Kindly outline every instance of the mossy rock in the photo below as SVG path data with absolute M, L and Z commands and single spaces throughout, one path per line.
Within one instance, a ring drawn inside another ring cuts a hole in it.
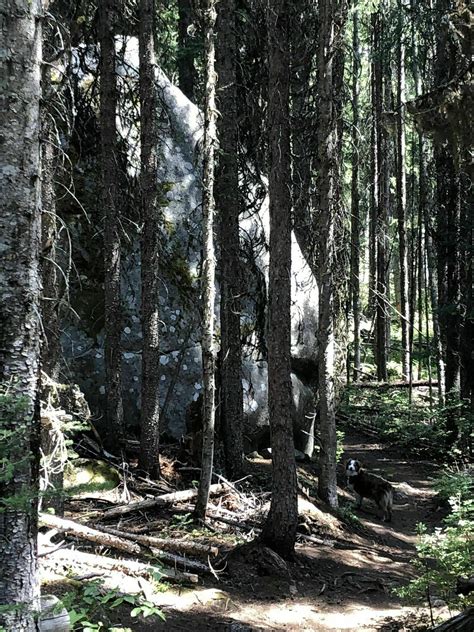
M 101 460 L 83 459 L 78 459 L 68 464 L 65 471 L 64 482 L 65 489 L 70 493 L 76 493 L 100 491 L 113 489 L 119 485 L 120 479 L 118 472 L 109 464 Z

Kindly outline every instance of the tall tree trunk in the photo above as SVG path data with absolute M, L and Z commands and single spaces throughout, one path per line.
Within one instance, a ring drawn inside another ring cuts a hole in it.
M 2 107 L 0 113 L 0 134 L 2 148 L 0 161 L 0 338 L 0 463 L 9 465 L 0 472 L 0 624 L 6 630 L 22 632 L 37 630 L 33 611 L 38 609 L 39 591 L 36 556 L 39 438 L 38 382 L 40 343 L 40 325 L 39 318 L 41 285 L 39 265 L 39 252 L 41 241 L 40 212 L 40 83 L 42 4 L 37 0 L 18 0 L 2 5 L 2 62 L 0 66 L 0 84 L 2 88 Z
M 398 17 L 397 76 L 397 170 L 397 212 L 399 249 L 401 317 L 402 349 L 402 374 L 405 380 L 409 380 L 411 360 L 409 336 L 410 318 L 408 295 L 408 272 L 406 218 L 406 206 L 407 200 L 406 183 L 405 152 L 406 148 L 405 127 L 405 46 L 403 41 L 404 35 L 403 29 L 404 25 L 402 0 L 398 0 Z
M 204 399 L 203 412 L 203 438 L 200 481 L 195 510 L 196 517 L 203 520 L 206 513 L 213 466 L 215 415 L 215 359 L 214 330 L 215 277 L 214 228 L 214 153 L 216 142 L 216 107 L 215 100 L 216 84 L 215 61 L 215 46 L 214 37 L 216 18 L 215 0 L 204 0 L 202 15 L 204 31 L 205 69 L 205 86 L 203 158 L 203 197 L 202 201 L 203 217 L 203 308 L 202 341 Z
M 459 281 L 460 263 L 459 259 L 460 199 L 460 184 L 459 175 L 456 170 L 452 149 L 446 144 L 438 145 L 435 149 L 435 155 L 437 179 L 437 223 L 436 236 L 438 259 L 438 285 L 440 330 L 445 354 L 445 386 L 446 398 L 453 402 L 459 397 L 460 379 L 460 356 Z M 450 446 L 456 439 L 458 434 L 457 415 L 454 411 L 450 411 L 447 417 L 447 442 Z
M 472 185 L 465 172 L 462 177 L 461 186 L 461 193 L 463 197 L 463 211 L 461 219 L 461 229 L 462 233 L 461 246 L 461 290 L 462 302 L 464 306 L 461 329 L 461 397 L 465 400 L 470 402 L 471 409 L 474 413 L 474 298 L 473 294 L 474 284 L 473 268 L 474 250 L 474 204 L 472 200 Z M 467 151 L 464 160 L 466 165 L 469 159 Z M 467 198 L 471 192 L 471 199 Z
M 357 7 L 353 14 L 353 34 L 352 51 L 353 55 L 352 74 L 352 156 L 351 199 L 351 269 L 350 273 L 352 306 L 354 329 L 354 339 L 353 380 L 359 379 L 359 375 L 361 359 L 360 354 L 360 234 L 361 230 L 360 221 L 359 163 L 359 155 L 360 151 L 359 142 L 360 135 L 359 126 L 359 84 L 360 62 L 359 23 Z
M 427 205 L 425 205 L 424 219 L 425 227 L 425 244 L 427 260 L 428 285 L 430 297 L 430 301 L 433 327 L 433 339 L 435 347 L 437 368 L 438 386 L 438 401 L 441 407 L 445 405 L 445 366 L 439 318 L 438 284 L 437 275 L 436 260 L 434 254 L 434 248 L 432 236 L 433 228 L 431 224 L 429 210 Z M 427 175 L 425 165 L 420 160 L 420 203 L 425 191 Z
M 387 218 L 389 202 L 388 144 L 387 133 L 383 127 L 382 119 L 384 100 L 384 74 L 383 45 L 383 18 L 381 13 L 377 12 L 373 17 L 373 52 L 375 56 L 374 65 L 374 108 L 376 147 L 376 170 L 374 187 L 376 191 L 376 242 L 377 246 L 376 267 L 377 278 L 376 287 L 376 324 L 375 355 L 378 381 L 387 381 L 388 376 L 387 369 L 387 322 L 388 318 L 387 309 L 387 275 L 388 275 L 386 254 L 387 246 Z
M 236 78 L 237 49 L 235 17 L 236 13 L 235 0 L 221 0 L 218 6 L 217 41 L 218 107 L 221 114 L 218 125 L 220 145 L 219 167 L 217 173 L 216 201 L 219 214 L 220 242 L 221 293 L 220 306 L 221 328 L 221 395 L 220 414 L 222 422 L 227 474 L 231 477 L 237 478 L 242 474 L 243 460 L 243 395 L 241 373 L 240 304 L 239 298 L 241 291 L 239 224 L 240 195 L 239 190 L 238 153 L 237 89 Z
M 454 398 L 459 390 L 460 367 L 459 354 L 459 279 L 460 265 L 459 256 L 460 202 L 460 179 L 453 144 L 449 141 L 436 136 L 435 145 L 437 221 L 436 237 L 438 260 L 438 283 L 440 328 L 445 355 L 445 380 L 446 396 L 450 393 Z M 457 44 L 453 42 L 448 16 L 452 9 L 452 0 L 437 0 L 435 9 L 437 18 L 436 33 L 435 85 L 440 86 L 452 79 L 456 72 Z M 457 424 L 453 415 L 448 416 L 448 443 L 452 443 L 457 437 Z
M 121 253 L 119 200 L 118 191 L 119 184 L 117 160 L 118 156 L 116 121 L 117 97 L 115 62 L 116 58 L 114 37 L 115 7 L 113 0 L 103 0 L 99 7 L 100 35 L 101 54 L 100 59 L 100 112 L 102 179 L 102 197 L 105 214 L 104 247 L 105 265 L 104 280 L 105 302 L 105 359 L 106 381 L 106 403 L 108 430 L 107 441 L 111 448 L 118 449 L 124 441 L 122 390 L 121 386 L 121 362 L 122 358 L 121 343 L 122 318 L 121 303 Z
M 141 204 L 143 227 L 141 250 L 142 306 L 143 347 L 142 358 L 141 426 L 140 467 L 152 477 L 160 477 L 159 455 L 160 423 L 159 382 L 160 351 L 159 346 L 159 288 L 160 278 L 158 273 L 159 257 L 159 229 L 161 217 L 157 184 L 157 155 L 158 129 L 157 94 L 154 77 L 155 68 L 154 33 L 155 0 L 140 0 L 139 39 L 139 49 L 141 157 Z
M 262 533 L 262 540 L 278 553 L 286 557 L 293 555 L 298 515 L 297 506 L 297 486 L 291 411 L 292 407 L 290 350 L 291 346 L 291 204 L 290 181 L 291 176 L 289 102 L 289 5 L 287 0 L 267 0 L 268 59 L 269 69 L 268 102 L 269 147 L 270 249 L 268 321 L 268 391 L 272 454 L 272 495 L 271 506 Z
M 379 86 L 378 81 L 381 73 L 380 60 L 381 52 L 379 48 L 380 40 L 379 14 L 374 12 L 371 16 L 371 52 L 370 75 L 370 93 L 372 117 L 371 124 L 370 147 L 370 201 L 368 217 L 369 229 L 369 240 L 368 244 L 369 258 L 369 278 L 368 313 L 374 318 L 377 302 L 376 288 L 377 276 L 377 212 L 379 195 L 378 132 L 378 112 L 377 103 Z
M 193 102 L 195 94 L 196 77 L 194 44 L 193 39 L 189 31 L 193 24 L 195 17 L 193 7 L 193 0 L 178 0 L 178 50 L 177 54 L 178 68 L 178 80 L 179 86 L 183 93 Z
M 319 4 L 318 55 L 318 86 L 319 90 L 318 109 L 319 118 L 318 161 L 318 179 L 317 183 L 320 220 L 319 250 L 320 254 L 320 267 L 319 282 L 320 286 L 318 347 L 319 369 L 320 425 L 321 450 L 320 455 L 320 475 L 318 481 L 318 492 L 321 498 L 332 507 L 337 507 L 336 454 L 335 388 L 335 346 L 334 325 L 337 318 L 335 311 L 336 298 L 335 294 L 336 280 L 334 276 L 336 263 L 335 252 L 335 229 L 337 216 L 340 211 L 339 187 L 337 182 L 338 174 L 339 145 L 338 138 L 339 127 L 337 106 L 339 97 L 335 86 L 339 86 L 337 71 L 342 72 L 342 68 L 336 66 L 337 54 L 344 22 L 346 2 L 337 0 L 321 0 Z

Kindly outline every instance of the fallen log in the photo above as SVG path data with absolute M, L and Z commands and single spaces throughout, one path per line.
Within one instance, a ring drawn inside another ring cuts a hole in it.
M 217 547 L 193 542 L 185 540 L 180 540 L 143 535 L 123 531 L 103 526 L 96 526 L 100 531 L 117 537 L 127 539 L 139 544 L 145 545 L 151 547 L 157 547 L 166 551 L 177 551 L 184 554 L 197 555 L 210 555 L 217 556 L 219 551 Z
M 378 389 L 401 388 L 409 388 L 410 386 L 413 388 L 424 387 L 428 387 L 430 386 L 435 387 L 439 386 L 437 381 L 432 381 L 431 383 L 427 380 L 420 380 L 418 381 L 413 381 L 410 385 L 410 382 L 401 381 L 387 382 L 372 382 L 366 381 L 358 382 L 354 382 L 350 384 L 351 387 L 365 389 Z
M 163 551 L 148 545 L 145 548 L 139 544 L 110 533 L 87 527 L 77 522 L 63 519 L 53 515 L 47 514 L 40 514 L 40 519 L 41 523 L 54 528 L 62 532 L 66 532 L 80 538 L 125 552 L 135 555 L 147 556 L 151 554 L 158 559 L 174 565 L 179 564 L 185 568 L 190 568 L 202 572 L 211 572 L 210 568 L 201 562 L 195 561 L 182 556 Z
M 192 500 L 197 497 L 197 489 L 190 489 L 164 494 L 153 498 L 131 503 L 113 508 L 102 513 L 101 516 L 104 519 L 116 518 L 136 511 L 140 511 L 162 505 L 167 505 L 176 502 L 186 502 Z M 209 495 L 217 495 L 229 490 L 229 487 L 223 483 L 211 485 Z
M 154 574 L 158 573 L 165 579 L 169 581 L 185 582 L 194 584 L 198 583 L 199 579 L 197 574 L 179 571 L 175 569 L 154 566 L 152 563 L 147 564 L 135 561 L 108 557 L 101 555 L 96 555 L 76 550 L 64 549 L 59 549 L 50 552 L 46 549 L 40 553 L 45 556 L 56 561 L 63 561 L 70 562 L 72 568 L 76 569 L 78 565 L 82 564 L 92 568 L 111 570 L 115 570 L 134 575 L 153 578 Z
M 128 553 L 138 555 L 142 553 L 142 548 L 137 544 L 109 534 L 104 533 L 83 525 L 77 522 L 61 518 L 51 514 L 40 513 L 39 518 L 40 523 L 50 528 L 56 529 L 57 531 L 69 533 L 79 538 L 83 539 Z

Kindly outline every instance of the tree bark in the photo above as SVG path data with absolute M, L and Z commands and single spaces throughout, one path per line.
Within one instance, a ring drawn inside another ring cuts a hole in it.
M 437 223 L 435 235 L 438 259 L 439 324 L 445 357 L 445 377 L 446 399 L 454 403 L 459 399 L 460 379 L 460 225 L 461 207 L 461 191 L 459 165 L 459 151 L 453 139 L 436 135 L 434 147 L 436 174 L 436 183 Z M 435 82 L 437 86 L 445 84 L 455 76 L 457 71 L 458 45 L 451 32 L 449 15 L 453 7 L 451 0 L 436 0 L 436 47 Z M 458 412 L 453 409 L 448 412 L 446 423 L 447 434 L 446 439 L 447 446 L 451 446 L 458 437 Z
M 106 405 L 108 426 L 107 443 L 112 449 L 119 449 L 124 440 L 123 409 L 121 386 L 121 362 L 122 358 L 121 341 L 122 320 L 121 301 L 121 253 L 118 167 L 117 163 L 118 155 L 116 122 L 117 96 L 115 62 L 116 58 L 114 37 L 115 7 L 113 0 L 103 0 L 99 6 L 100 40 L 100 113 L 102 180 L 102 201 L 105 212 L 104 247 L 105 339 Z
M 214 197 L 214 153 L 216 142 L 216 109 L 215 98 L 216 86 L 215 59 L 215 29 L 216 17 L 215 0 L 205 0 L 202 11 L 202 17 L 204 29 L 205 71 L 204 135 L 203 146 L 203 196 L 202 200 L 203 218 L 203 275 L 202 279 L 203 305 L 202 344 L 203 366 L 203 435 L 202 444 L 201 475 L 195 511 L 196 517 L 202 520 L 205 518 L 213 467 L 215 416 L 215 351 L 214 336 L 215 332 L 214 315 L 215 293 L 215 254 L 213 233 L 215 204 Z
M 290 181 L 291 174 L 290 153 L 289 86 L 289 6 L 287 0 L 268 1 L 266 6 L 269 74 L 268 97 L 270 238 L 269 288 L 267 342 L 268 340 L 268 393 L 272 454 L 272 496 L 271 505 L 261 536 L 263 542 L 285 558 L 291 556 L 294 551 L 298 513 L 297 508 L 297 486 L 291 411 L 292 407 L 290 354 L 291 340 L 290 308 L 291 304 L 291 204 Z
M 41 238 L 40 215 L 40 67 L 42 52 L 42 6 L 39 0 L 11 0 L 1 5 L 2 32 L 0 80 L 2 91 L 2 107 L 0 111 L 0 135 L 2 149 L 0 153 L 0 360 L 0 461 L 13 469 L 3 466 L 0 476 L 0 627 L 17 632 L 37 630 L 33 612 L 39 607 L 39 591 L 36 556 L 38 473 L 40 425 L 38 399 L 39 381 L 40 325 L 39 318 L 41 285 L 39 263 Z
M 103 555 L 95 555 L 76 550 L 60 549 L 50 553 L 46 551 L 41 553 L 47 554 L 54 560 L 69 562 L 73 570 L 77 571 L 77 565 L 84 565 L 88 568 L 102 568 L 108 570 L 115 570 L 137 576 L 143 576 L 153 578 L 158 571 L 165 581 L 173 581 L 197 584 L 199 580 L 198 574 L 183 572 L 174 569 L 170 569 L 162 567 L 154 567 L 152 559 L 148 564 L 132 560 L 107 557 Z
M 318 481 L 318 492 L 321 498 L 333 508 L 337 507 L 335 393 L 335 347 L 334 324 L 337 318 L 335 311 L 335 286 L 334 269 L 336 264 L 335 251 L 335 231 L 336 217 L 340 210 L 339 189 L 337 180 L 338 140 L 337 96 L 335 88 L 336 76 L 337 41 L 344 24 L 337 21 L 345 11 L 345 3 L 337 0 L 323 0 L 319 3 L 318 56 L 318 108 L 319 122 L 318 155 L 318 175 L 317 182 L 320 222 L 319 246 L 320 258 L 319 285 L 320 285 L 318 342 L 321 452 L 320 450 L 320 473 Z
M 159 261 L 159 229 L 161 218 L 157 184 L 158 98 L 154 78 L 156 64 L 154 46 L 154 26 L 155 4 L 154 0 L 140 0 L 139 41 L 139 49 L 141 161 L 141 204 L 143 227 L 141 250 L 142 316 L 143 339 L 142 368 L 140 467 L 152 478 L 158 478 L 160 474 L 159 452 L 160 432 L 159 371 L 160 362 L 159 333 L 160 322 L 159 315 L 159 291 L 160 277 L 158 269 Z
M 474 412 L 474 297 L 473 293 L 474 287 L 473 262 L 474 256 L 474 202 L 469 197 L 472 187 L 472 183 L 464 171 L 461 182 L 461 191 L 463 198 L 463 210 L 461 220 L 461 294 L 464 307 L 460 333 L 461 343 L 461 398 L 470 403 L 471 411 Z M 468 160 L 467 151 L 464 160 L 467 165 Z
M 178 0 L 178 53 L 177 57 L 178 65 L 178 79 L 179 87 L 189 100 L 193 101 L 194 97 L 196 78 L 196 71 L 194 62 L 195 54 L 194 50 L 195 45 L 189 31 L 192 26 L 195 19 L 192 0 Z
M 361 362 L 360 349 L 360 235 L 361 229 L 360 210 L 359 173 L 359 154 L 360 150 L 359 143 L 360 134 L 359 127 L 359 85 L 360 63 L 359 22 L 357 7 L 353 14 L 353 31 L 352 52 L 353 56 L 352 73 L 352 163 L 351 186 L 351 268 L 350 272 L 351 286 L 351 297 L 353 317 L 353 328 L 354 334 L 353 380 L 357 380 Z
M 368 312 L 373 319 L 375 315 L 377 298 L 376 290 L 377 278 L 377 213 L 379 196 L 378 131 L 378 109 L 377 105 L 379 86 L 379 78 L 381 71 L 379 57 L 381 53 L 379 47 L 380 43 L 379 26 L 379 14 L 374 12 L 371 16 L 371 51 L 370 74 L 370 88 L 371 110 L 372 117 L 371 124 L 370 149 L 370 187 L 369 226 L 369 279 Z
M 433 339 L 435 347 L 437 369 L 438 381 L 438 401 L 440 406 L 445 406 L 445 366 L 439 319 L 439 311 L 438 288 L 436 262 L 432 237 L 433 227 L 431 223 L 429 210 L 426 204 L 424 213 L 425 233 L 425 244 L 427 264 L 428 282 L 433 328 Z M 420 200 L 424 194 L 426 184 L 422 185 L 427 176 L 424 164 L 420 161 Z
M 153 498 L 135 502 L 130 504 L 116 507 L 101 513 L 101 517 L 105 519 L 115 518 L 137 511 L 141 511 L 152 508 L 157 506 L 189 501 L 197 497 L 198 493 L 197 489 L 190 489 L 188 490 L 183 490 L 166 494 Z M 220 494 L 230 489 L 227 485 L 218 483 L 210 486 L 209 491 L 209 495 Z
M 240 301 L 241 288 L 239 226 L 240 195 L 239 188 L 238 157 L 237 87 L 236 80 L 237 46 L 235 29 L 236 25 L 235 17 L 236 13 L 235 0 L 222 0 L 218 5 L 217 43 L 218 105 L 220 115 L 218 129 L 220 145 L 219 164 L 217 173 L 216 200 L 219 217 L 220 245 L 221 294 L 220 305 L 221 331 L 221 392 L 220 415 L 222 425 L 226 462 L 226 470 L 229 477 L 238 478 L 242 474 L 243 460 L 243 394 L 241 374 Z
M 387 311 L 388 293 L 387 244 L 387 222 L 389 202 L 389 173 L 388 152 L 389 148 L 387 134 L 382 121 L 384 102 L 386 71 L 383 54 L 383 17 L 380 11 L 375 14 L 373 25 L 373 52 L 375 56 L 374 69 L 375 74 L 374 87 L 374 106 L 377 164 L 376 232 L 377 251 L 376 256 L 376 333 L 375 356 L 377 368 L 377 377 L 379 381 L 386 381 L 388 377 L 387 369 L 388 355 L 387 343 L 388 339 L 388 315 Z
M 402 375 L 407 381 L 410 376 L 411 359 L 409 335 L 410 323 L 410 313 L 408 297 L 408 270 L 407 247 L 406 214 L 407 193 L 406 186 L 406 161 L 405 108 L 405 51 L 403 25 L 404 27 L 402 0 L 398 0 L 398 15 L 397 76 L 397 214 L 399 249 L 400 283 L 400 310 L 401 316 L 400 321 L 402 337 Z

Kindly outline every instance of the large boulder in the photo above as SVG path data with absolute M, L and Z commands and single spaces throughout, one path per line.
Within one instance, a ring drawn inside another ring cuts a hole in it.
M 160 388 L 164 428 L 176 437 L 185 432 L 187 411 L 193 401 L 197 401 L 202 390 L 200 332 L 200 298 L 199 281 L 201 261 L 201 165 L 199 151 L 202 134 L 202 117 L 200 111 L 159 69 L 155 78 L 161 106 L 158 180 L 162 194 L 163 223 L 161 227 L 163 250 L 160 272 L 162 281 L 159 299 L 161 326 L 161 365 Z M 246 344 L 243 350 L 243 380 L 245 399 L 246 436 L 250 438 L 268 424 L 267 379 L 264 344 L 269 232 L 268 200 L 264 200 L 258 212 L 242 219 L 242 250 L 252 258 L 252 265 L 245 265 L 245 279 L 249 289 L 242 313 L 242 321 Z M 292 243 L 292 352 L 295 370 L 292 376 L 295 427 L 300 431 L 298 445 L 303 449 L 310 450 L 303 439 L 311 428 L 311 415 L 314 411 L 313 391 L 317 351 L 316 335 L 318 307 L 318 287 L 294 237 Z M 81 286 L 76 287 L 70 301 L 81 315 L 80 321 L 71 317 L 63 335 L 63 347 L 73 379 L 78 382 L 95 412 L 103 410 L 105 393 L 103 311 L 96 294 L 103 290 L 86 270 Z M 124 244 L 122 291 L 124 310 L 123 335 L 123 373 L 125 418 L 128 425 L 135 425 L 139 420 L 141 369 L 140 283 L 139 232 L 130 230 Z M 134 37 L 120 42 L 120 48 L 126 50 L 126 62 L 118 72 L 127 79 L 128 89 L 137 80 L 138 46 Z M 132 177 L 138 170 L 136 145 L 139 135 L 136 129 L 122 130 L 122 137 L 126 139 L 129 167 Z M 81 251 L 90 250 L 91 244 L 75 224 L 75 238 Z M 80 79 L 86 87 L 91 78 L 81 75 Z M 220 313 L 216 304 L 216 317 Z

